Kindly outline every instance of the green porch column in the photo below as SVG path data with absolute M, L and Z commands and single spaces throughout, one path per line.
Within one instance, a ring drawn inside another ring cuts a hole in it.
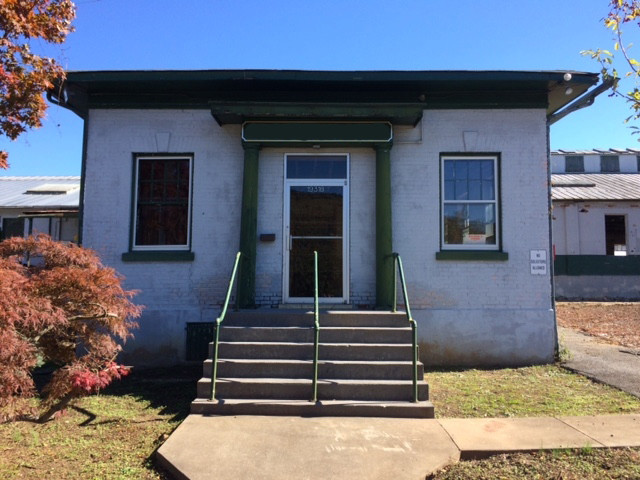
M 241 214 L 240 247 L 242 254 L 240 264 L 238 292 L 238 304 L 240 308 L 250 308 L 255 306 L 255 286 L 256 264 L 257 238 L 258 181 L 258 164 L 260 145 L 244 145 L 244 162 L 243 185 Z
M 392 220 L 391 197 L 391 178 L 390 157 L 391 143 L 376 146 L 376 266 L 376 307 L 381 308 L 391 308 L 393 300 L 394 264 L 392 254 Z

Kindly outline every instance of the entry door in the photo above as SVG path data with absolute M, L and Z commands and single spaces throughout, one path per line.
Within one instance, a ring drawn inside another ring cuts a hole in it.
M 348 286 L 347 272 L 348 192 L 347 179 L 320 178 L 306 179 L 296 178 L 293 168 L 301 163 L 316 163 L 315 168 L 306 165 L 307 175 L 311 174 L 326 177 L 331 173 L 317 171 L 330 167 L 336 156 L 309 155 L 305 156 L 287 156 L 289 177 L 285 183 L 285 231 L 286 245 L 284 273 L 285 279 L 285 301 L 297 303 L 311 302 L 313 298 L 314 281 L 313 260 L 313 252 L 318 251 L 318 283 L 320 301 L 341 303 L 348 301 L 347 284 Z M 346 177 L 346 156 L 342 155 L 336 160 L 344 162 L 345 167 L 332 174 Z

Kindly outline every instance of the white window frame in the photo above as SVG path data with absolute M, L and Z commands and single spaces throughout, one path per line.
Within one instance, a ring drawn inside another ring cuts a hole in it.
M 135 175 L 133 181 L 134 189 L 134 193 L 132 213 L 131 251 L 190 251 L 191 245 L 191 230 L 193 190 L 193 156 L 181 154 L 177 155 L 160 155 L 138 154 L 134 156 L 135 166 Z M 187 239 L 186 244 L 176 245 L 137 245 L 136 240 L 138 209 L 138 185 L 140 160 L 189 160 L 189 194 L 187 214 Z
M 501 237 L 500 207 L 499 175 L 498 169 L 499 167 L 498 155 L 481 155 L 445 155 L 441 156 L 440 175 L 441 188 L 440 203 L 440 238 L 441 250 L 486 251 L 500 251 L 501 247 L 500 241 Z M 449 244 L 445 243 L 445 219 L 444 212 L 446 204 L 486 204 L 493 203 L 495 207 L 495 232 L 496 244 Z M 494 200 L 445 200 L 445 161 L 458 161 L 488 160 L 493 160 L 494 172 L 493 178 Z

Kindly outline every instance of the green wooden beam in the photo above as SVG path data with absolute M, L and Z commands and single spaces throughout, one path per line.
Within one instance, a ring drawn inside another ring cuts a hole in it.
M 242 123 L 245 119 L 262 120 L 315 120 L 319 119 L 328 120 L 389 121 L 394 124 L 411 125 L 416 125 L 422 117 L 425 106 L 424 102 L 406 103 L 397 103 L 351 102 L 337 103 L 329 101 L 321 102 L 238 102 L 211 102 L 211 113 L 219 124 Z
M 393 293 L 394 271 L 392 236 L 391 178 L 390 157 L 391 144 L 376 146 L 376 307 L 387 309 L 393 306 Z
M 342 142 L 355 144 L 377 142 L 390 142 L 393 136 L 392 127 L 389 122 L 307 122 L 303 121 L 287 122 L 249 122 L 243 124 L 242 138 L 244 142 L 252 142 L 266 144 L 273 142 L 282 143 L 296 143 L 307 142 L 311 144 L 317 144 Z
M 258 198 L 258 171 L 259 145 L 244 145 L 244 163 L 243 188 L 241 214 L 240 247 L 242 253 L 239 276 L 238 297 L 238 304 L 240 308 L 251 308 L 255 306 L 255 286 L 257 243 L 257 220 Z

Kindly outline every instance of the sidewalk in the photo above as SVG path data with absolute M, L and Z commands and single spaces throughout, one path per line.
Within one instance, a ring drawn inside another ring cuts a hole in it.
M 211 479 L 226 480 L 243 478 L 278 479 L 419 479 L 447 465 L 463 459 L 478 458 L 500 453 L 526 452 L 563 448 L 640 446 L 640 415 L 543 418 L 444 419 L 439 420 L 347 417 L 318 417 L 212 416 L 190 415 L 157 451 L 158 462 L 178 479 L 205 480 Z
M 640 352 L 636 352 L 629 348 L 605 343 L 593 337 L 570 329 L 559 327 L 560 344 L 569 350 L 570 358 L 562 363 L 564 367 L 603 383 L 611 385 L 635 396 L 640 398 Z

